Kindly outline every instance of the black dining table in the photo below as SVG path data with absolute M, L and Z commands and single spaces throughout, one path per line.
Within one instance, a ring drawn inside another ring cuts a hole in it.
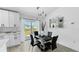
M 43 49 L 49 48 L 48 44 L 49 42 L 52 43 L 52 37 L 49 37 L 45 35 L 41 36 L 39 36 L 38 35 L 39 39 L 36 39 L 41 42 L 42 48 Z
M 50 42 L 52 42 L 52 37 L 49 37 L 45 35 L 41 36 L 37 36 L 40 38 L 36 40 L 40 41 L 43 45 L 44 44 Z

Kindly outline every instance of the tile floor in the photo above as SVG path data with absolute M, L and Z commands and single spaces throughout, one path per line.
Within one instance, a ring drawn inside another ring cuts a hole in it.
M 24 42 L 23 42 L 19 45 L 12 47 L 7 48 L 7 51 L 10 52 L 41 52 L 41 51 L 37 46 L 33 47 L 30 45 L 30 41 L 29 40 Z M 66 47 L 59 44 L 57 44 L 57 47 L 54 51 L 50 50 L 47 52 L 76 52 L 76 51 Z

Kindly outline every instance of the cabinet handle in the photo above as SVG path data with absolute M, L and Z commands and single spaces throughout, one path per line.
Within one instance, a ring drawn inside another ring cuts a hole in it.
M 14 24 L 14 27 L 16 27 L 16 24 Z
M 1 24 L 1 27 L 4 27 L 4 24 Z

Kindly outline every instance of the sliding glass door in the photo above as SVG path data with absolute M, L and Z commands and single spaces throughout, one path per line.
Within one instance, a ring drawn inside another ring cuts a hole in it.
M 23 21 L 24 25 L 24 32 L 25 36 L 29 36 L 31 33 L 31 21 L 24 19 L 24 23 Z
M 39 21 L 35 20 L 32 20 L 24 19 L 24 23 L 23 21 L 24 25 L 24 32 L 25 36 L 28 36 L 35 31 L 39 31 Z
M 32 21 L 32 33 L 35 31 L 39 31 L 39 21 Z

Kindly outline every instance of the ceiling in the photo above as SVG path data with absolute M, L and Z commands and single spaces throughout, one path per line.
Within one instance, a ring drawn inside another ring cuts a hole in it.
M 58 7 L 39 7 L 39 9 L 36 8 L 38 7 L 2 7 L 0 8 L 11 10 L 20 12 L 23 16 L 25 18 L 33 19 L 33 18 L 37 19 L 35 18 L 44 18 L 48 15 L 52 12 L 56 10 Z M 38 16 L 38 14 L 42 14 L 42 16 Z M 43 14 L 41 13 L 44 12 Z M 45 15 L 46 13 L 46 16 Z

